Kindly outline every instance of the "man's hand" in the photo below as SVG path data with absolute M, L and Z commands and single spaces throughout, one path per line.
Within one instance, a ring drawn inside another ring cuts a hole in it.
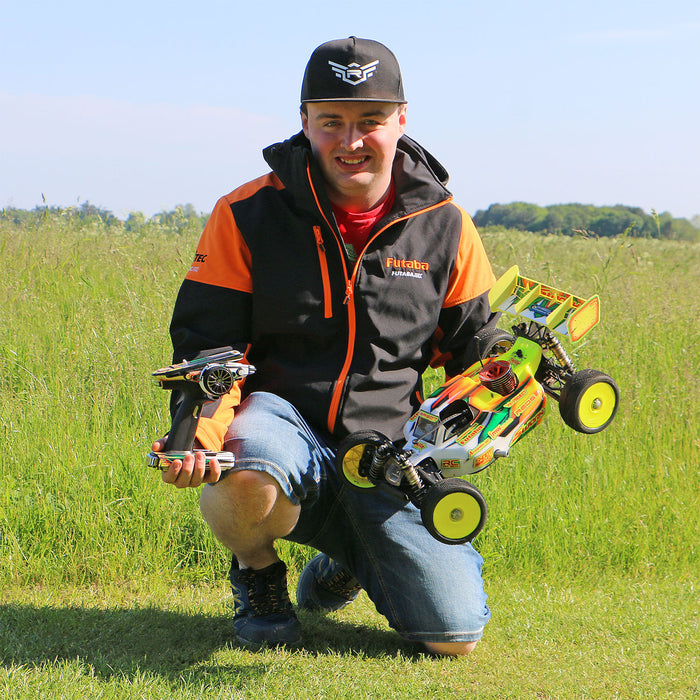
M 183 460 L 174 460 L 167 470 L 161 472 L 162 480 L 166 483 L 171 484 L 178 488 L 198 487 L 205 483 L 216 483 L 221 475 L 221 468 L 216 459 L 210 459 L 209 468 L 205 471 L 205 461 L 203 452 L 196 450 L 187 454 Z M 153 452 L 162 452 L 165 448 L 165 438 L 153 443 L 152 448 Z

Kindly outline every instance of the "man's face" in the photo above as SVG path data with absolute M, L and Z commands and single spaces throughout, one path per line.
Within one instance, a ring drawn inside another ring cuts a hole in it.
M 355 102 L 321 102 L 307 104 L 307 114 L 302 113 L 302 125 L 304 133 L 310 141 L 313 153 L 323 172 L 331 201 L 349 211 L 367 211 L 376 205 L 384 196 L 389 188 L 392 165 L 398 140 L 405 131 L 406 119 L 406 106 L 393 103 Z

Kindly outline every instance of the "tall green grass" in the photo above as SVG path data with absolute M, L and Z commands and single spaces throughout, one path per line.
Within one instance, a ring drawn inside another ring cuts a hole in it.
M 117 584 L 151 577 L 187 583 L 220 581 L 226 570 L 226 556 L 200 519 L 196 491 L 179 491 L 162 485 L 159 474 L 144 465 L 150 442 L 168 428 L 167 395 L 150 381 L 150 372 L 169 362 L 171 353 L 167 330 L 174 298 L 195 246 L 198 232 L 149 227 L 133 231 L 103 226 L 98 219 L 79 221 L 58 213 L 32 225 L 0 221 L 0 250 L 2 257 L 0 348 L 0 581 L 4 586 Z M 523 273 L 582 295 L 601 294 L 603 321 L 572 353 L 579 368 L 592 367 L 611 373 L 621 388 L 622 403 L 614 424 L 601 434 L 585 437 L 563 425 L 555 404 L 546 422 L 514 447 L 511 454 L 472 479 L 486 493 L 490 519 L 476 543 L 486 558 L 488 577 L 543 575 L 595 578 L 605 571 L 645 578 L 671 575 L 687 579 L 697 572 L 700 501 L 698 340 L 700 245 L 627 238 L 600 240 L 486 231 L 483 238 L 497 273 L 517 263 Z M 283 554 L 295 570 L 311 555 L 303 547 L 282 544 Z M 440 376 L 432 374 L 425 381 L 436 383 Z
M 571 352 L 578 367 L 596 367 L 615 377 L 621 389 L 621 405 L 616 419 L 605 432 L 590 437 L 568 429 L 559 418 L 556 403 L 546 423 L 514 447 L 510 458 L 495 464 L 481 480 L 492 508 L 490 530 L 481 541 L 482 552 L 493 563 L 500 561 L 508 567 L 594 574 L 606 568 L 641 576 L 674 571 L 697 572 L 700 513 L 700 419 L 700 363 L 697 356 L 700 304 L 696 291 L 700 264 L 700 247 L 627 238 L 601 240 L 539 237 L 511 232 L 505 236 L 486 236 L 486 244 L 499 272 L 512 262 L 534 277 L 583 295 L 599 293 L 602 301 L 602 323 Z

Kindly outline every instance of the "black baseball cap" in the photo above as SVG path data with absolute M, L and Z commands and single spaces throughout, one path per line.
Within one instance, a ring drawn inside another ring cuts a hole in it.
M 301 89 L 301 102 L 350 101 L 365 101 L 405 103 L 400 67 L 394 54 L 384 45 L 376 41 L 352 37 L 326 42 L 315 49 L 307 64 Z

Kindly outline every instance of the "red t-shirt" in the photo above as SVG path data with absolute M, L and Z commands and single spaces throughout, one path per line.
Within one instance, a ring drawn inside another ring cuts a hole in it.
M 375 224 L 391 210 L 395 196 L 394 184 L 392 180 L 387 197 L 377 206 L 367 212 L 349 212 L 333 204 L 332 208 L 347 251 L 351 261 L 355 261 L 363 249 Z

